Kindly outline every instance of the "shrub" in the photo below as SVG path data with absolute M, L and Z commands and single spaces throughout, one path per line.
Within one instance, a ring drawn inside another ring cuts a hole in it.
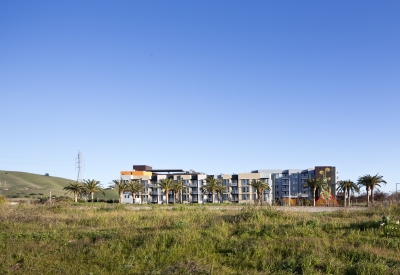
M 1 195 L 0 198 L 0 206 L 2 204 L 6 204 L 7 202 L 7 200 L 5 196 Z
M 400 230 L 400 222 L 399 220 L 395 221 L 393 216 L 389 217 L 383 216 L 381 221 L 379 222 L 381 227 L 382 227 L 384 234 L 388 237 L 392 237 L 398 235 Z

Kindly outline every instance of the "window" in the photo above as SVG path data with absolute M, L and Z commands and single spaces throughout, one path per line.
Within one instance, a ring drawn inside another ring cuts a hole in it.
M 249 183 L 249 179 L 242 179 L 241 182 L 242 186 L 248 185 Z
M 203 184 L 203 180 L 199 180 L 199 185 L 202 186 Z

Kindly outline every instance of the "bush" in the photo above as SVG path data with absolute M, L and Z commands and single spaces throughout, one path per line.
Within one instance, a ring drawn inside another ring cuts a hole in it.
M 0 198 L 0 206 L 2 204 L 6 204 L 7 202 L 7 200 L 5 196 L 1 195 Z

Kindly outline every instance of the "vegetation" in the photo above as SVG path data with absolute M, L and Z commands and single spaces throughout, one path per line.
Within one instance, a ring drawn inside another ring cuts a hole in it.
M 229 188 L 226 186 L 222 185 L 221 181 L 217 186 L 216 185 L 215 191 L 217 194 L 218 199 L 219 203 L 223 203 L 223 193 Z
M 168 199 L 169 191 L 173 189 L 174 184 L 174 180 L 169 178 L 165 178 L 160 180 L 159 185 L 165 192 L 166 202 L 167 205 L 168 203 Z
M 6 204 L 7 202 L 7 200 L 5 196 L 1 195 L 0 196 L 0 206 L 2 204 Z
M 84 191 L 84 186 L 79 182 L 74 182 L 72 183 L 71 183 L 67 186 L 63 188 L 63 189 L 67 191 L 67 193 L 73 193 L 74 197 L 74 202 L 77 202 L 78 198 L 78 195 L 83 193 Z
M 129 206 L 119 206 L 96 203 L 84 206 L 71 204 L 0 206 L 0 255 L 0 274 L 171 274 L 333 274 L 400 274 L 400 259 L 399 226 L 397 222 L 400 216 L 400 207 L 371 208 L 361 211 L 346 210 L 329 213 L 285 213 L 270 207 L 247 207 L 242 210 L 207 210 L 214 207 L 177 206 L 169 210 L 157 206 L 150 211 L 131 211 Z M 382 216 L 391 217 L 382 221 Z
M 178 197 L 179 193 L 184 189 L 184 186 L 182 180 L 178 180 L 180 181 L 175 181 L 173 182 L 171 190 L 174 192 L 174 205 L 178 200 L 179 202 Z M 181 202 L 182 204 L 182 201 Z
M 348 206 L 350 206 L 350 199 L 351 193 L 358 192 L 360 192 L 360 189 L 358 185 L 352 181 L 350 180 L 346 180 L 344 181 L 340 181 L 338 182 L 339 186 L 339 190 L 343 191 L 344 197 L 344 207 L 346 207 L 346 194 L 347 192 Z
M 94 193 L 97 192 L 103 192 L 103 190 L 100 186 L 100 182 L 93 179 L 92 180 L 88 179 L 83 181 L 83 189 L 85 193 L 90 194 L 91 198 L 91 201 L 94 202 Z
M 305 186 L 309 187 L 312 191 L 311 193 L 312 193 L 313 206 L 315 207 L 315 195 L 317 188 L 321 188 L 323 185 L 324 184 L 322 178 L 308 178 L 307 177 Z
M 139 194 L 143 192 L 145 188 L 141 181 L 139 180 L 130 180 L 128 184 L 127 183 L 126 191 L 128 191 L 132 193 L 132 197 L 135 198 L 135 196 L 138 192 Z
M 270 187 L 267 182 L 266 182 L 259 180 L 254 180 L 250 183 L 250 187 L 251 186 L 256 189 L 257 195 L 256 205 L 260 204 L 261 205 L 262 205 L 263 197 L 265 189 L 266 190 L 270 190 Z
M 219 187 L 217 186 L 221 186 L 221 179 L 217 179 L 212 176 L 208 176 L 206 179 L 206 185 L 202 187 L 203 191 L 203 193 L 210 195 L 211 193 L 212 203 L 214 203 L 214 195 L 216 191 Z
M 3 195 L 10 198 L 14 196 L 20 197 L 29 196 L 30 198 L 43 196 L 44 193 L 48 196 L 50 190 L 52 190 L 52 195 L 63 196 L 66 192 L 62 189 L 70 184 L 73 180 L 50 176 L 41 175 L 23 172 L 5 171 L 0 171 L 0 189 Z M 29 195 L 33 193 L 35 195 Z
M 123 197 L 123 193 L 125 192 L 127 188 L 127 184 L 126 184 L 125 180 L 119 179 L 121 180 L 115 180 L 111 181 L 115 184 L 111 187 L 119 189 L 118 190 L 119 202 L 121 205 L 122 203 Z
M 359 177 L 358 181 L 358 185 L 360 186 L 364 186 L 366 188 L 367 198 L 367 206 L 369 206 L 369 191 L 371 191 L 371 195 L 372 205 L 374 205 L 374 191 L 377 186 L 380 187 L 382 183 L 383 184 L 386 184 L 386 181 L 384 180 L 382 175 L 377 174 L 373 176 L 372 176 L 368 174 L 360 177 Z

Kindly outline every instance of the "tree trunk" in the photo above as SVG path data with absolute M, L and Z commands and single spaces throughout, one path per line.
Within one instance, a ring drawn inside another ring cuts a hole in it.
M 315 196 L 316 188 L 313 188 L 313 195 L 312 193 L 313 201 L 313 207 L 315 207 Z
M 214 205 L 214 192 L 211 192 L 212 196 L 212 202 Z
M 369 189 L 366 190 L 367 194 L 367 207 L 369 207 Z
M 344 207 L 346 207 L 346 189 L 344 189 Z
M 77 201 L 78 193 L 76 192 L 74 192 L 74 200 L 75 204 Z
M 123 192 L 119 192 L 119 204 L 122 204 L 122 198 L 123 200 L 122 196 L 123 198 Z
M 94 201 L 94 192 L 91 192 L 91 198 L 93 204 Z
M 166 199 L 166 205 L 168 205 L 168 197 L 169 193 L 168 195 L 169 191 L 169 190 L 166 189 L 165 191 Z
M 350 206 L 351 198 L 351 192 L 350 194 L 351 190 L 349 189 L 347 190 L 348 196 L 348 205 L 350 208 L 351 204 Z
M 263 202 L 263 196 L 262 198 L 263 192 L 263 190 L 261 190 L 259 196 L 259 202 L 261 207 Z
M 371 188 L 371 201 L 373 207 L 374 205 L 374 188 Z

